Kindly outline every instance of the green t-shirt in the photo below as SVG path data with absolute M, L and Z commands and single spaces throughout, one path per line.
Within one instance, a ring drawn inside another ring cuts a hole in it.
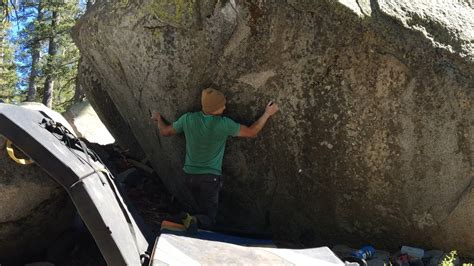
M 239 133 L 240 125 L 229 118 L 223 116 L 207 115 L 201 112 L 186 113 L 173 123 L 173 127 L 178 134 L 184 132 L 186 141 L 186 153 L 185 164 L 183 170 L 189 174 L 210 174 L 221 175 L 222 171 L 222 163 L 226 141 L 229 136 L 235 136 Z

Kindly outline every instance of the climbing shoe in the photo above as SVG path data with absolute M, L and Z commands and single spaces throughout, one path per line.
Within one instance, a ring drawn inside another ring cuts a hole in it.
M 192 216 L 187 213 L 185 218 L 182 219 L 182 222 L 186 229 L 186 232 L 193 235 L 197 233 L 198 228 L 197 219 L 193 216 Z

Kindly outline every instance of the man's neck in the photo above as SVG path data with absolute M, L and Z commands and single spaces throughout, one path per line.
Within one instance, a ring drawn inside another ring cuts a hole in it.
M 202 113 L 206 115 L 219 116 L 223 114 L 221 113 L 217 113 L 219 114 L 215 113 L 206 113 L 206 112 L 202 110 Z

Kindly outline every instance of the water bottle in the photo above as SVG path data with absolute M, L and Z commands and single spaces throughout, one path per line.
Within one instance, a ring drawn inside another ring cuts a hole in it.
M 352 253 L 353 256 L 358 258 L 366 260 L 372 258 L 375 254 L 375 248 L 369 245 L 365 245 L 360 249 Z

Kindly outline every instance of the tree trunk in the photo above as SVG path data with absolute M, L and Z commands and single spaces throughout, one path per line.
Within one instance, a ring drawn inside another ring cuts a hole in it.
M 35 101 L 36 97 L 37 90 L 36 88 L 37 66 L 40 56 L 40 37 L 39 39 L 36 35 L 31 47 L 31 54 L 32 60 L 28 86 L 28 92 L 27 101 Z M 37 16 L 37 20 L 40 24 L 43 19 L 43 14 L 42 9 L 41 0 L 38 3 L 37 12 L 38 12 Z
M 53 68 L 54 60 L 56 56 L 57 52 L 56 31 L 57 24 L 59 20 L 59 15 L 56 9 L 55 11 L 52 12 L 51 29 L 51 35 L 49 38 L 48 56 L 47 65 L 47 72 L 45 81 L 44 86 L 43 104 L 52 109 L 53 100 L 54 78 Z

